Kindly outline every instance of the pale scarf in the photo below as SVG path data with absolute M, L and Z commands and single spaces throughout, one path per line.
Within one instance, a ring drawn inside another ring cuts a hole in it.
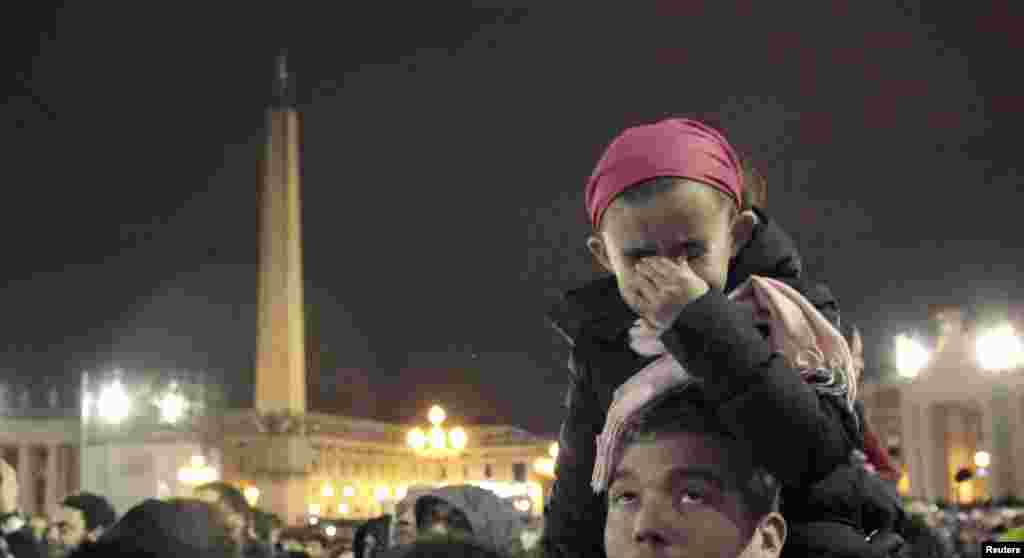
M 772 350 L 783 357 L 790 366 L 801 374 L 802 378 L 821 392 L 844 398 L 851 412 L 856 398 L 857 369 L 848 343 L 835 327 L 799 292 L 778 280 L 754 276 L 732 292 L 728 298 L 753 313 L 755 325 L 767 325 L 769 332 L 767 339 Z M 623 437 L 635 426 L 641 412 L 659 396 L 670 390 L 702 382 L 698 378 L 687 373 L 660 341 L 660 332 L 639 319 L 630 331 L 630 347 L 641 356 L 661 356 L 638 372 L 617 389 L 602 432 L 597 438 L 597 451 L 592 483 L 593 490 L 598 493 L 607 489 L 612 471 L 621 457 Z

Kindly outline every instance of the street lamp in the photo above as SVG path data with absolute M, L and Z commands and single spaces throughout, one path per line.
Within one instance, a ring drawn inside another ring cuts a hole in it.
M 923 345 L 906 335 L 898 335 L 896 338 L 896 362 L 898 371 L 901 376 L 907 378 L 914 378 L 922 369 L 928 365 L 930 358 L 928 351 Z
M 991 371 L 999 371 L 1010 370 L 1024 365 L 1024 346 L 1011 325 L 1005 324 L 989 331 L 979 336 L 976 342 L 976 352 L 979 363 L 983 369 Z
M 418 427 L 410 430 L 406 436 L 407 445 L 422 457 L 436 458 L 438 459 L 455 457 L 464 451 L 468 443 L 468 436 L 465 430 L 459 426 L 447 431 L 443 428 L 442 424 L 446 418 L 446 413 L 442 407 L 435 405 L 429 411 L 428 418 L 432 426 L 427 432 Z

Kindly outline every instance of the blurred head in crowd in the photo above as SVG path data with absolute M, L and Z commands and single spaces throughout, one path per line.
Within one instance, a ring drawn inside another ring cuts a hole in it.
M 18 485 L 16 472 L 10 464 L 5 460 L 0 457 L 0 514 L 7 514 L 16 512 L 18 508 Z
M 309 535 L 305 538 L 303 546 L 306 553 L 312 558 L 323 558 L 326 554 L 329 545 L 327 537 L 318 531 L 317 532 Z
M 389 558 L 503 558 L 502 554 L 487 546 L 468 538 L 450 534 L 448 535 L 434 534 L 422 537 L 413 544 L 391 550 L 385 556 Z
M 83 492 L 68 497 L 59 505 L 54 515 L 52 524 L 55 529 L 48 530 L 47 539 L 50 556 L 64 556 L 86 543 L 95 543 L 103 533 L 116 522 L 116 514 L 114 508 L 105 498 L 91 493 Z
M 45 516 L 35 515 L 30 518 L 29 523 L 33 536 L 39 541 L 44 541 L 45 539 L 47 530 L 49 526 L 49 521 Z
M 222 512 L 236 542 L 241 544 L 247 537 L 252 515 L 250 507 L 241 490 L 231 484 L 223 482 L 212 482 L 200 486 L 195 489 L 196 498 L 200 500 L 214 505 Z
M 197 500 L 183 499 L 173 499 L 168 501 L 148 500 L 127 512 L 121 520 L 104 534 L 97 543 L 75 554 L 75 558 L 83 558 L 95 556 L 126 558 L 130 557 L 163 558 L 191 557 L 198 558 L 236 558 L 239 554 L 239 548 L 233 538 L 223 513 L 214 505 Z
M 415 519 L 418 532 L 425 533 L 447 534 L 453 532 L 464 534 L 473 534 L 473 529 L 469 520 L 464 512 L 445 500 L 431 495 L 426 495 L 417 499 L 414 508 Z
M 605 537 L 608 558 L 666 557 L 773 558 L 780 555 L 786 536 L 786 523 L 778 511 L 779 486 L 775 480 L 761 469 L 747 447 L 732 438 L 698 393 L 676 390 L 651 404 L 627 436 L 621 459 L 615 465 L 608 493 L 608 510 Z

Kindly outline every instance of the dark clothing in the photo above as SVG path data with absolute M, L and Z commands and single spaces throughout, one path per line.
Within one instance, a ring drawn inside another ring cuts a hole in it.
M 903 510 L 900 500 L 888 490 L 878 477 L 860 466 L 842 466 L 820 482 L 801 490 L 791 491 L 791 497 L 799 500 L 800 505 L 787 508 L 787 520 L 791 525 L 791 535 L 784 548 L 784 554 L 792 556 L 847 558 L 890 556 L 905 543 L 900 535 L 909 528 L 909 518 Z M 862 532 L 872 535 L 871 542 L 867 542 Z
M 772 350 L 750 316 L 720 293 L 710 292 L 684 308 L 671 329 L 662 334 L 662 343 L 688 372 L 703 379 L 706 396 L 719 410 L 719 416 L 735 437 L 748 441 L 765 467 L 783 483 L 783 501 L 798 507 L 800 499 L 791 497 L 789 487 L 807 487 L 819 482 L 839 467 L 848 464 L 853 450 L 863 447 L 859 426 L 845 399 L 817 391 Z M 628 345 L 628 331 L 638 317 L 622 299 L 613 276 L 569 292 L 549 315 L 551 323 L 570 343 L 570 385 L 565 403 L 569 414 L 561 427 L 555 484 L 545 511 L 545 530 L 540 542 L 546 556 L 603 558 L 603 535 L 606 512 L 605 494 L 595 494 L 590 486 L 595 459 L 595 438 L 601 431 L 617 387 L 656 358 L 637 355 Z M 762 213 L 750 242 L 741 250 L 733 264 L 727 285 L 732 289 L 754 274 L 779 279 L 799 291 L 834 325 L 839 326 L 839 306 L 826 287 L 808 282 L 802 275 L 801 262 L 788 236 Z
M 13 513 L 0 516 L 0 555 L 9 554 L 15 558 L 44 558 L 43 546 L 35 537 L 30 527 L 19 513 Z
M 16 558 L 44 558 L 42 545 L 36 540 L 29 526 L 4 536 L 9 552 Z
M 387 514 L 379 517 L 369 520 L 358 527 L 355 532 L 353 544 L 354 558 L 376 558 L 388 549 L 392 516 Z M 369 538 L 373 538 L 373 546 L 368 548 L 367 543 Z

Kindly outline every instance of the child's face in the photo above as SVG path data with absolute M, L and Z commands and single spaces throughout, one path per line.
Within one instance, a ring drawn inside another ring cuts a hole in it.
M 685 263 L 713 289 L 719 291 L 724 290 L 731 258 L 749 238 L 752 222 L 748 223 L 746 213 L 734 219 L 727 200 L 710 186 L 690 180 L 678 179 L 675 189 L 659 194 L 649 201 L 629 205 L 620 198 L 610 205 L 602 218 L 601 233 L 590 237 L 588 247 L 601 265 L 616 276 L 621 291 L 631 275 L 635 273 L 635 265 L 645 257 L 659 256 Z
M 726 471 L 727 450 L 713 437 L 691 433 L 664 433 L 649 441 L 637 441 L 628 446 L 615 472 L 608 493 L 609 506 L 605 534 L 606 551 L 609 558 L 748 558 L 777 556 L 784 538 L 784 521 L 780 529 L 781 516 L 774 513 L 763 527 L 745 511 L 741 494 Z M 775 532 L 767 534 L 775 539 L 764 545 L 765 529 Z

